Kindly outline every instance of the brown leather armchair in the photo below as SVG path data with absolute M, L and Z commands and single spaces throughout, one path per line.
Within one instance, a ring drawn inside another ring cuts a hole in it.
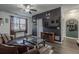
M 29 46 L 24 45 L 26 46 L 16 45 L 11 45 L 6 43 L 9 41 L 5 36 L 6 35 L 0 35 L 0 54 L 18 54 L 16 53 L 21 54 L 23 54 L 21 53 L 27 52 L 27 47 Z M 34 47 L 29 47 L 29 49 L 32 49 Z
M 16 46 L 11 46 L 6 44 L 2 44 L 4 43 L 4 41 L 0 35 L 0 54 L 17 54 L 18 52 L 18 50 Z

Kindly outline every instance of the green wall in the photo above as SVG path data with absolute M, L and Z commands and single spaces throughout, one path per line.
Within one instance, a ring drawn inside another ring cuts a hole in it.
M 74 31 L 70 32 L 71 31 L 66 31 L 66 35 L 67 37 L 71 37 L 78 38 L 78 31 Z

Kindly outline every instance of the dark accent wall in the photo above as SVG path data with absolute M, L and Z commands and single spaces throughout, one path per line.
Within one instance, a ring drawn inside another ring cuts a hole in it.
M 54 32 L 55 33 L 55 37 L 56 39 L 54 40 L 59 41 L 61 41 L 61 7 L 54 9 L 38 14 L 33 16 L 33 18 L 38 19 L 42 18 L 43 24 L 43 32 Z

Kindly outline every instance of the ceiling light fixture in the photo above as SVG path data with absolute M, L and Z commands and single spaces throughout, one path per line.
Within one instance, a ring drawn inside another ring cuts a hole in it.
M 28 4 L 26 8 L 29 9 L 30 9 L 31 6 L 29 5 Z
M 26 12 L 29 12 L 30 11 L 30 7 L 32 6 L 28 5 L 27 5 L 25 9 Z
M 16 6 L 20 8 L 21 8 L 27 12 L 31 11 L 30 10 L 30 5 L 24 6 L 23 4 L 20 4 Z

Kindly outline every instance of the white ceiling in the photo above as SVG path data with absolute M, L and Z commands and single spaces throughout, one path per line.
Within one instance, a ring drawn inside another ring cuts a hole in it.
M 36 4 L 32 6 L 36 7 L 34 9 L 38 10 L 35 14 L 41 13 L 49 10 L 57 8 L 61 6 L 62 5 L 56 4 Z
M 57 8 L 61 6 L 61 4 L 33 4 L 32 7 L 33 8 L 37 10 L 37 12 L 32 12 L 32 15 L 27 12 L 26 12 L 22 9 L 18 7 L 17 8 L 17 4 L 0 4 L 0 11 L 4 11 L 17 14 L 25 16 L 30 16 L 44 12 L 49 10 Z

